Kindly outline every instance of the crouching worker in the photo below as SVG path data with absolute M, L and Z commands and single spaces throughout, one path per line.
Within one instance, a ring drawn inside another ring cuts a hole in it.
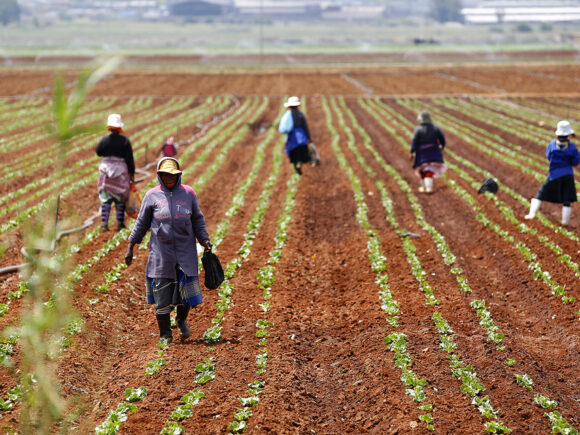
M 531 198 L 531 204 L 529 213 L 525 217 L 525 219 L 533 219 L 538 211 L 542 201 L 546 201 L 556 203 L 563 203 L 561 225 L 568 225 L 571 213 L 571 203 L 577 201 L 577 195 L 574 181 L 573 168 L 580 163 L 580 154 L 575 144 L 569 140 L 574 137 L 574 133 L 568 121 L 559 121 L 555 132 L 556 138 L 549 143 L 546 150 L 546 157 L 549 161 L 549 173 L 548 177 L 539 190 L 535 198 Z
M 150 228 L 151 232 L 149 247 L 149 256 L 146 271 L 146 281 L 147 303 L 155 304 L 156 316 L 161 338 L 171 342 L 172 338 L 170 312 L 176 306 L 176 322 L 183 339 L 190 337 L 190 331 L 186 321 L 190 308 L 202 303 L 201 289 L 198 277 L 198 260 L 196 238 L 206 250 L 211 250 L 211 244 L 206 228 L 205 218 L 200 209 L 196 194 L 190 186 L 181 184 L 181 171 L 178 161 L 172 158 L 163 158 L 158 162 L 157 171 L 159 185 L 147 192 L 142 202 L 141 208 L 133 229 L 129 237 L 129 245 L 124 259 L 128 266 L 132 263 L 134 246 L 140 243 Z

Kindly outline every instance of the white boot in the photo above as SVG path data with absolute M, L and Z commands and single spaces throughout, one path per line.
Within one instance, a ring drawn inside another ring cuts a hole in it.
M 426 192 L 426 187 L 425 180 L 423 177 L 421 180 L 421 187 L 419 187 L 418 191 L 422 193 Z
M 531 219 L 535 218 L 536 214 L 537 213 L 539 209 L 542 201 L 536 198 L 532 198 L 531 200 L 531 204 L 529 213 L 525 216 L 525 219 Z
M 427 177 L 423 179 L 425 187 L 425 192 L 428 193 L 432 193 L 433 191 L 433 178 L 431 177 Z
M 571 207 L 569 206 L 563 206 L 562 209 L 562 222 L 561 220 L 562 225 L 568 225 L 569 223 L 571 212 Z

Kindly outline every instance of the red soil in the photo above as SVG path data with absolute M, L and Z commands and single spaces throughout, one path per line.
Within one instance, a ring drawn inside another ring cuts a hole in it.
M 362 185 L 370 222 L 381 241 L 391 290 L 400 307 L 399 328 L 389 327 L 378 296 L 379 289 L 368 260 L 367 237 L 355 218 L 357 209 L 351 184 L 331 147 L 332 137 L 326 123 L 323 96 L 355 95 L 359 96 L 460 94 L 570 96 L 580 71 L 578 66 L 505 66 L 398 68 L 257 74 L 116 73 L 98 85 L 92 96 L 239 95 L 269 95 L 269 103 L 253 124 L 274 124 L 283 102 L 281 94 L 308 95 L 305 107 L 312 135 L 323 158 L 321 167 L 306 167 L 300 181 L 282 260 L 276 266 L 270 312 L 264 313 L 259 306 L 264 300 L 255 275 L 267 264 L 292 169 L 285 160 L 262 225 L 249 254 L 231 281 L 234 287 L 231 307 L 225 313 L 221 342 L 209 347 L 201 338 L 216 313 L 217 291 L 204 290 L 204 303 L 189 314 L 192 338 L 183 342 L 178 337 L 165 353 L 167 365 L 152 377 L 145 374 L 145 365 L 156 357 L 158 334 L 153 308 L 144 302 L 145 251 L 136 249 L 136 259 L 105 295 L 95 292 L 105 273 L 124 258 L 125 242 L 102 260 L 75 286 L 74 305 L 86 323 L 82 334 L 75 336 L 58 367 L 63 393 L 73 403 L 84 403 L 84 411 L 74 424 L 80 433 L 91 433 L 124 398 L 125 388 L 145 386 L 149 394 L 122 426 L 121 434 L 158 433 L 185 392 L 197 387 L 207 394 L 193 409 L 194 416 L 181 422 L 188 433 L 226 433 L 249 383 L 257 379 L 267 382 L 248 422 L 248 433 L 427 433 L 416 404 L 408 395 L 383 338 L 396 330 L 407 335 L 414 373 L 426 382 L 427 401 L 433 404 L 434 433 L 485 433 L 484 419 L 453 375 L 430 316 L 439 311 L 453 329 L 458 355 L 477 372 L 495 409 L 501 408 L 500 420 L 516 433 L 550 433 L 550 423 L 530 393 L 516 384 L 514 374 L 528 373 L 536 382 L 535 391 L 558 401 L 558 411 L 577 429 L 580 425 L 580 340 L 578 302 L 563 304 L 542 281 L 535 280 L 518 250 L 478 223 L 474 213 L 443 180 L 437 180 L 434 195 L 417 195 L 427 221 L 443 235 L 474 292 L 462 293 L 431 238 L 416 222 L 409 200 L 395 181 L 385 173 L 362 146 L 362 138 L 354 132 L 361 153 L 383 181 L 394 203 L 396 218 L 403 228 L 421 235 L 413 240 L 423 267 L 441 305 L 428 306 L 409 265 L 399 236 L 387 222 L 379 191 L 347 147 L 346 125 L 335 124 L 340 136 L 338 143 Z M 210 233 L 215 230 L 241 184 L 251 170 L 255 147 L 266 135 L 250 128 L 211 180 L 197 193 Z M 573 297 L 580 298 L 578 278 L 533 236 L 518 232 L 489 201 L 476 194 L 454 171 L 447 175 L 472 194 L 489 218 L 536 252 L 542 265 Z M 356 98 L 347 98 L 346 103 L 381 155 L 414 189 L 418 184 L 405 151 L 395 138 L 362 108 Z M 280 144 L 268 146 L 265 161 L 217 253 L 224 264 L 235 258 Z M 461 138 L 447 133 L 448 148 L 488 170 L 509 187 L 530 198 L 540 184 L 502 161 L 481 154 Z M 46 94 L 39 90 L 51 83 L 53 72 L 16 73 L 0 71 L 0 95 L 12 96 Z M 484 299 L 498 329 L 506 335 L 506 351 L 496 351 L 469 304 L 474 299 Z M 87 218 L 99 205 L 94 185 L 89 185 L 65 200 L 63 213 Z M 258 318 L 272 321 L 266 346 L 270 357 L 265 373 L 257 376 L 255 358 L 261 348 L 255 331 Z M 456 111 L 453 116 L 484 127 L 541 156 L 543 150 L 532 141 L 511 136 L 482 121 Z M 559 245 L 576 262 L 580 262 L 580 246 L 534 221 L 530 225 Z M 20 230 L 4 233 L 1 240 L 13 245 L 0 261 L 0 268 L 20 261 Z M 201 167 L 188 171 L 201 150 L 182 162 L 185 183 L 193 184 L 217 155 L 221 142 Z M 216 378 L 200 388 L 195 385 L 195 365 L 210 357 L 216 364 Z M 114 234 L 109 231 L 82 249 L 73 262 L 84 263 Z M 2 276 L 2 303 L 20 280 L 15 273 Z M 17 299 L 0 323 L 3 327 L 17 320 L 22 304 Z M 18 380 L 5 369 L 0 375 L 0 397 Z M 501 191 L 497 194 L 522 218 L 526 208 Z M 2 414 L 1 424 L 17 426 L 19 406 Z M 383 102 L 414 122 L 415 115 L 388 97 Z M 559 219 L 559 207 L 547 203 L 542 210 L 556 224 Z M 3 195 L 27 184 L 25 179 L 17 178 L 2 189 Z M 570 229 L 576 233 L 580 218 L 574 208 Z M 90 147 L 74 156 L 79 160 L 93 155 Z M 402 125 L 390 123 L 401 136 L 408 137 Z M 176 114 L 170 113 L 155 123 L 169 123 Z M 512 369 L 504 364 L 508 357 L 518 361 Z M 89 306 L 88 299 L 97 297 L 102 301 Z M 126 126 L 129 138 L 139 131 Z M 546 141 L 552 136 L 552 126 L 547 126 Z M 48 140 L 33 146 L 49 147 Z

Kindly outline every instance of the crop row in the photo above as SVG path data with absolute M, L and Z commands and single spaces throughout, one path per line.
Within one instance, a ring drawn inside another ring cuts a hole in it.
M 473 146 L 478 150 L 508 164 L 516 169 L 534 177 L 537 181 L 542 182 L 545 180 L 547 167 L 545 159 L 533 153 L 526 151 L 521 147 L 517 145 L 509 143 L 499 136 L 488 133 L 485 129 L 479 128 L 470 123 L 460 120 L 446 112 L 442 111 L 431 105 L 423 105 L 420 107 L 426 107 L 439 117 L 439 122 L 442 127 L 450 132 L 454 133 L 464 141 Z M 397 100 L 398 103 L 411 110 L 416 111 L 419 107 L 416 101 L 404 100 Z M 580 187 L 579 183 L 575 181 L 577 189 Z M 545 144 L 545 136 L 543 139 Z
M 503 132 L 512 134 L 517 132 L 518 137 L 526 139 L 533 143 L 537 143 L 541 141 L 538 145 L 542 144 L 546 137 L 551 136 L 551 131 L 544 127 L 541 127 L 528 121 L 527 122 L 509 115 L 490 108 L 481 104 L 475 104 L 471 101 L 460 100 L 453 98 L 437 98 L 432 101 L 450 110 L 465 114 L 480 121 L 494 126 L 498 129 Z M 554 123 L 546 127 L 551 128 L 556 125 Z
M 218 291 L 219 300 L 216 304 L 216 315 L 211 321 L 212 325 L 202 335 L 207 344 L 213 344 L 221 340 L 221 325 L 225 317 L 225 311 L 231 307 L 234 287 L 231 281 L 236 271 L 242 264 L 243 260 L 250 255 L 252 243 L 257 235 L 267 209 L 270 197 L 280 171 L 281 157 L 278 152 L 274 157 L 270 174 L 258 199 L 256 209 L 246 227 L 246 232 L 243 237 L 244 241 L 237 252 L 238 256 L 231 259 L 224 269 L 225 279 Z M 233 199 L 230 208 L 226 211 L 224 220 L 218 225 L 212 236 L 216 249 L 226 235 L 230 220 L 238 211 L 243 204 L 245 195 L 256 177 L 263 163 L 267 146 L 273 143 L 276 129 L 270 128 L 265 137 L 257 148 L 256 153 L 250 174 L 242 184 Z M 251 398 L 240 398 L 242 406 L 252 406 L 258 402 L 252 397 L 261 391 L 263 384 L 256 382 L 249 385 L 252 392 Z M 246 409 L 236 413 L 236 418 L 239 425 L 243 425 L 245 420 L 251 416 L 251 412 Z M 172 429 L 174 433 L 180 433 L 184 429 L 174 422 L 168 421 L 161 433 Z M 216 373 L 211 373 L 209 377 L 200 376 L 196 383 L 203 383 L 214 378 Z M 173 419 L 177 410 L 172 415 Z
M 43 158 L 36 157 L 36 163 L 30 163 L 26 165 L 20 170 L 10 167 L 9 168 L 13 177 L 21 177 L 25 175 L 30 175 L 41 168 L 52 166 L 56 161 L 56 155 L 50 151 L 50 147 L 40 147 L 36 150 L 31 152 L 31 154 L 37 154 Z M 87 166 L 91 166 L 98 159 L 92 151 L 88 158 L 78 159 L 69 167 L 64 169 L 61 173 L 54 173 L 44 179 L 42 184 L 53 183 L 63 177 L 79 171 L 87 171 Z M 84 135 L 69 144 L 67 150 L 67 156 L 73 156 L 75 152 L 93 150 L 99 136 L 97 133 L 90 135 Z M 155 112 L 155 116 L 168 114 L 176 110 L 185 108 L 191 100 L 185 99 L 179 104 L 168 104 L 163 107 L 158 108 Z M 139 140 L 146 132 L 141 131 L 136 137 L 132 138 L 135 144 L 138 148 Z M 30 188 L 25 187 L 24 193 L 38 185 L 35 181 Z M 149 124 L 142 124 L 141 127 Z M 153 112 L 148 115 L 153 116 Z M 47 153 L 48 150 L 48 155 L 43 155 Z
M 485 388 L 470 365 L 465 365 L 456 351 L 457 347 L 451 336 L 453 332 L 440 313 L 434 312 L 433 317 L 436 329 L 440 332 L 440 349 L 449 353 L 450 364 L 453 375 L 463 382 L 460 390 L 470 395 L 484 417 L 492 420 L 485 423 L 487 430 L 496 433 L 505 433 L 510 430 L 497 419 L 497 412 L 493 411 L 487 396 L 479 398 L 479 395 Z M 440 303 L 435 296 L 435 289 L 428 281 L 426 272 L 423 268 L 420 260 L 416 253 L 416 248 L 410 237 L 403 237 L 402 247 L 406 255 L 411 271 L 417 280 L 420 289 L 425 295 L 427 305 L 439 305 Z M 399 333 L 388 336 L 385 341 L 395 353 L 396 357 L 395 363 L 407 368 L 410 364 L 410 360 L 402 350 L 406 347 L 406 339 Z M 425 383 L 415 377 L 409 375 L 404 371 L 403 379 L 408 387 L 407 392 L 417 401 L 425 401 L 424 388 Z M 393 168 L 388 166 L 377 153 L 373 153 L 376 160 L 398 183 L 405 192 L 408 198 L 413 196 L 407 184 Z M 371 178 L 376 178 L 376 174 L 368 165 L 358 149 L 354 145 L 354 137 L 346 143 L 355 156 L 361 167 Z M 351 122 L 362 136 L 365 147 L 373 149 L 370 139 L 354 118 L 350 117 Z M 449 258 L 455 258 L 448 249 L 443 249 L 446 245 L 443 237 L 439 234 L 437 240 L 443 251 L 450 254 Z M 397 222 L 391 208 L 384 209 L 388 214 L 386 218 L 387 222 Z M 430 413 L 420 417 L 432 429 Z M 393 226 L 400 235 L 407 233 L 406 229 L 400 229 L 398 224 Z M 461 290 L 465 291 L 466 280 L 458 280 Z M 332 106 L 348 110 L 342 101 Z M 419 204 L 415 202 L 414 211 L 421 215 Z M 426 404 L 426 409 L 432 409 L 431 404 Z M 340 125 L 345 125 L 338 116 Z M 347 134 L 350 127 L 346 127 Z
M 12 204 L 10 207 L 6 207 L 1 213 L 4 214 L 18 210 L 22 210 L 17 215 L 4 224 L 0 226 L 0 234 L 17 227 L 25 220 L 36 213 L 41 209 L 46 206 L 46 202 L 41 202 L 27 208 L 26 203 L 34 201 L 53 190 L 56 187 L 62 185 L 66 186 L 61 192 L 61 199 L 83 187 L 91 183 L 95 182 L 98 175 L 96 168 L 97 164 L 95 155 L 84 161 L 78 162 L 79 167 L 84 169 L 78 169 L 76 163 L 72 168 L 64 171 L 69 173 L 65 178 L 61 173 L 57 184 L 53 183 L 48 187 L 27 196 L 27 198 Z M 150 140 L 160 140 L 166 132 L 161 125 L 154 125 L 143 129 L 140 134 L 145 144 Z M 194 111 L 193 114 L 185 112 L 178 116 L 186 120 L 188 115 L 193 116 L 193 119 L 202 119 L 208 115 L 207 110 L 212 108 L 211 107 L 202 107 L 199 112 Z M 142 145 L 135 148 L 134 153 L 136 162 L 145 151 L 145 146 Z M 90 162 L 96 162 L 92 164 L 86 165 Z M 167 110 L 173 110 L 170 106 Z M 81 178 L 76 182 L 73 180 Z
M 87 263 L 79 264 L 65 281 L 68 282 L 78 282 L 87 271 L 95 264 L 120 244 L 127 236 L 129 230 L 124 230 L 114 235 L 111 239 L 106 241 L 105 245 L 94 253 L 92 257 Z M 98 229 L 88 232 L 83 240 L 70 248 L 67 252 L 61 256 L 67 257 L 74 252 L 78 252 L 82 247 L 92 241 L 99 233 Z M 119 271 L 116 266 L 111 272 L 104 272 L 105 282 L 99 286 L 100 292 L 107 292 L 109 283 L 116 281 L 119 276 Z M 98 303 L 98 299 L 90 299 L 88 303 L 93 304 Z M 22 290 L 26 290 L 26 285 L 24 285 Z M 20 296 L 22 292 L 17 295 Z
M 499 184 L 502 192 L 505 192 L 519 203 L 527 208 L 529 205 L 529 199 L 518 193 L 508 186 L 502 183 L 500 177 L 486 170 L 481 169 L 478 165 L 461 156 L 448 146 L 445 152 L 458 162 L 481 175 L 485 177 L 493 177 Z M 564 227 L 553 223 L 540 213 L 538 213 L 538 220 L 551 231 L 558 233 L 573 241 L 578 241 L 579 239 L 575 233 Z M 403 125 L 407 126 L 408 131 L 413 130 L 414 124 L 396 111 L 383 104 L 379 107 L 384 111 L 388 112 L 388 115 L 394 118 Z M 543 180 L 542 176 L 538 172 L 535 177 L 539 180 Z M 505 161 L 505 158 L 498 156 L 498 159 Z M 517 162 L 513 165 L 521 168 Z M 522 171 L 528 172 L 527 168 Z M 466 139 L 463 135 L 461 139 Z M 468 143 L 471 140 L 467 139 Z
M 573 99 L 561 97 L 559 98 L 547 98 L 545 97 L 539 100 L 528 98 L 521 98 L 509 99 L 513 101 L 521 107 L 529 108 L 542 114 L 553 115 L 560 119 L 580 119 L 580 105 L 578 101 Z
M 452 180 L 445 178 L 456 193 L 471 207 L 477 212 L 476 217 L 484 226 L 492 230 L 503 239 L 514 245 L 528 263 L 535 279 L 542 279 L 555 295 L 561 297 L 564 302 L 573 302 L 574 298 L 566 295 L 565 287 L 552 279 L 551 274 L 543 270 L 542 265 L 538 262 L 533 261 L 538 257 L 524 242 L 515 240 L 514 236 L 489 219 L 471 195 Z M 493 201 L 507 221 L 515 224 L 522 233 L 528 233 L 532 232 L 527 225 L 523 224 L 516 219 L 512 209 L 496 198 L 493 194 L 488 193 L 484 196 Z M 558 255 L 558 259 L 563 262 L 575 272 L 579 265 L 572 261 L 570 256 L 563 255 L 562 249 L 546 236 L 538 236 L 540 242 L 544 242 L 552 251 Z M 455 171 L 461 176 L 470 182 L 475 192 L 479 188 L 478 184 L 463 171 Z M 400 139 L 401 146 L 406 148 L 408 142 L 403 139 Z M 410 128 L 407 130 L 408 138 L 413 134 Z M 386 114 L 390 116 L 392 114 L 383 110 L 382 114 Z M 396 118 L 400 121 L 400 117 Z
M 212 164 L 207 167 L 203 174 L 199 176 L 193 184 L 195 189 L 198 193 L 202 191 L 205 184 L 223 163 L 227 154 L 247 133 L 247 126 L 239 128 L 241 124 L 249 124 L 264 111 L 267 100 L 263 99 L 260 107 L 253 110 L 247 110 L 242 106 L 239 111 L 240 114 L 252 114 L 248 120 L 238 116 L 235 121 L 226 128 L 215 127 L 212 131 L 220 133 L 214 139 L 209 147 L 197 155 L 195 161 L 190 164 L 188 168 L 190 174 L 194 168 L 202 164 L 216 144 L 225 142 Z M 183 419 L 192 416 L 191 407 L 198 403 L 206 395 L 200 390 L 194 389 L 181 399 L 182 404 L 177 405 L 171 414 L 171 418 L 163 428 L 161 433 L 181 433 L 181 427 L 178 422 Z M 198 385 L 202 385 L 214 378 L 216 365 L 211 359 L 207 359 L 197 365 L 195 381 Z M 234 216 L 243 204 L 243 198 L 252 183 L 242 185 L 232 201 L 232 205 L 226 214 L 226 221 Z M 159 343 L 160 350 L 154 359 L 147 364 L 145 370 L 148 375 L 154 375 L 166 364 L 162 354 L 166 348 L 166 343 Z M 218 311 L 216 318 L 223 321 L 223 310 L 228 308 L 233 287 L 226 289 L 223 284 L 219 291 L 220 301 L 217 305 Z M 258 148 L 252 169 L 254 178 L 263 163 L 265 148 L 272 139 L 271 131 Z M 195 151 L 203 141 L 198 141 L 196 145 L 188 148 L 182 153 L 181 160 L 187 160 L 187 156 Z M 220 238 L 212 236 L 216 248 L 220 243 Z M 225 269 L 231 275 L 232 266 L 228 264 Z M 213 137 L 211 132 L 204 138 Z M 257 224 L 252 226 L 257 232 Z M 222 221 L 221 229 L 222 234 L 224 225 Z M 233 135 L 229 139 L 225 139 L 229 135 Z
M 0 153 L 4 153 L 18 149 L 23 149 L 37 141 L 49 138 L 49 134 L 46 129 L 46 125 L 52 120 L 53 115 L 51 105 L 45 105 L 39 113 L 35 113 L 23 115 L 14 123 L 6 123 L 5 128 L 7 129 L 1 133 L 7 136 L 12 131 L 16 131 L 16 133 L 6 138 L 4 142 L 0 144 Z M 95 112 L 99 113 L 109 107 L 115 99 L 111 98 L 103 99 L 95 99 L 87 103 L 82 109 L 78 119 L 81 124 L 97 121 Z M 140 99 L 131 99 L 131 106 L 140 106 L 144 101 Z M 18 132 L 22 128 L 27 128 L 27 130 L 22 132 Z
M 485 302 L 481 300 L 472 300 L 471 305 L 477 312 L 481 325 L 487 330 L 489 340 L 497 344 L 497 350 L 505 350 L 505 345 L 503 344 L 504 334 L 500 333 L 492 318 L 490 313 L 485 306 Z M 491 417 L 496 414 L 489 405 L 488 401 L 483 401 L 474 399 L 474 401 L 485 416 Z M 553 427 L 568 427 L 566 421 L 562 422 L 562 416 L 553 414 L 550 417 Z M 454 343 L 448 339 L 442 340 L 442 347 L 451 352 L 455 347 Z M 371 109 L 367 108 L 370 114 L 376 114 L 376 118 L 380 123 L 385 114 L 376 110 L 376 106 Z M 437 327 L 447 335 L 449 333 L 448 326 L 440 318 L 437 322 L 441 325 Z M 465 373 L 461 372 L 462 377 L 466 379 L 472 379 L 471 375 L 464 377 Z M 395 132 L 383 123 L 383 125 L 394 134 Z M 493 427 L 499 429 L 494 422 Z M 418 274 L 420 277 L 425 275 Z M 474 385 L 478 385 L 476 381 Z M 397 122 L 400 125 L 399 119 Z M 402 146 L 404 144 L 401 140 Z
M 51 146 L 52 140 L 44 125 L 38 127 L 38 133 L 27 132 L 25 137 L 13 137 L 11 140 L 16 149 L 21 150 L 17 157 L 10 159 L 0 166 L 0 176 L 10 175 L 12 179 L 26 175 L 30 175 L 36 173 L 39 169 L 54 164 L 57 158 L 53 147 Z M 75 153 L 87 149 L 92 148 L 98 136 L 96 135 L 83 136 L 67 144 L 67 156 L 71 156 Z M 106 107 L 94 107 L 91 112 L 84 116 L 79 116 L 78 124 L 85 125 L 90 125 L 103 120 L 106 116 Z M 119 107 L 114 108 L 121 113 L 129 113 L 143 109 L 142 104 L 143 100 L 136 98 L 127 101 L 127 103 Z M 28 148 L 31 151 L 25 152 Z
M 300 177 L 294 174 L 287 182 L 287 188 L 281 212 L 278 218 L 276 233 L 274 237 L 275 244 L 274 249 L 270 251 L 267 264 L 259 268 L 256 276 L 258 283 L 258 289 L 262 291 L 263 303 L 259 304 L 264 313 L 268 313 L 271 307 L 272 287 L 275 282 L 276 265 L 282 257 L 284 245 L 288 239 L 288 228 L 291 222 L 295 203 L 295 198 L 299 185 Z M 248 385 L 249 389 L 245 392 L 250 396 L 238 396 L 242 408 L 235 411 L 232 422 L 227 426 L 232 433 L 244 433 L 247 428 L 247 420 L 252 417 L 253 412 L 250 408 L 256 407 L 260 401 L 258 396 L 266 384 L 266 380 L 260 379 L 267 370 L 268 359 L 272 357 L 268 352 L 267 346 L 268 329 L 273 323 L 266 318 L 261 318 L 256 321 L 256 336 L 259 340 L 258 345 L 258 352 L 255 356 L 257 378 Z M 275 153 L 276 166 L 280 165 L 283 159 L 281 141 L 278 141 Z M 266 211 L 267 202 L 263 202 L 262 207 L 257 207 L 263 209 L 262 214 Z M 266 184 L 273 184 L 273 172 Z
M 380 286 L 379 297 L 381 308 L 389 314 L 387 320 L 390 326 L 398 327 L 399 306 L 393 297 L 388 285 L 388 275 L 386 267 L 386 259 L 382 253 L 382 248 L 380 238 L 368 219 L 368 207 L 365 202 L 365 196 L 362 189 L 360 180 L 348 163 L 347 159 L 339 146 L 340 136 L 334 127 L 332 113 L 327 102 L 323 99 L 323 108 L 325 112 L 327 126 L 332 136 L 331 145 L 341 168 L 350 180 L 357 208 L 356 220 L 364 231 L 368 239 L 369 258 L 372 270 L 377 274 L 376 283 Z M 425 401 L 427 397 L 425 391 L 426 381 L 418 377 L 411 368 L 412 364 L 411 356 L 407 349 L 407 337 L 401 333 L 393 333 L 383 339 L 385 343 L 394 354 L 394 366 L 402 371 L 401 379 L 406 386 L 405 392 L 420 404 L 419 409 L 423 411 L 432 411 L 433 405 Z M 355 151 L 355 139 L 351 130 L 344 121 L 341 112 L 336 110 L 339 125 L 342 125 L 347 137 L 347 144 L 351 151 Z M 392 210 L 392 203 L 383 184 L 376 182 L 382 197 L 386 199 L 386 210 Z M 419 416 L 419 419 L 425 422 L 428 430 L 434 430 L 432 413 L 427 412 Z M 357 160 L 370 176 L 376 180 L 376 174 L 370 167 L 366 165 L 360 153 L 355 153 Z M 398 223 L 394 219 L 394 215 L 390 213 L 391 222 L 398 228 Z

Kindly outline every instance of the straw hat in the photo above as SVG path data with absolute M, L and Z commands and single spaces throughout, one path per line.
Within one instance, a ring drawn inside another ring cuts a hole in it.
M 301 104 L 300 99 L 296 96 L 291 96 L 291 98 L 290 96 L 285 104 L 284 102 L 284 106 L 287 107 L 296 107 L 300 105 Z
M 426 110 L 424 110 L 420 112 L 417 118 L 417 122 L 424 123 L 432 123 L 431 117 L 429 112 Z
M 555 132 L 556 136 L 568 136 L 573 134 L 574 132 L 571 127 L 569 122 L 565 120 L 561 120 L 563 121 L 558 122 L 556 131 Z
M 107 123 L 107 127 L 122 128 L 123 128 L 124 125 L 122 121 L 121 116 L 120 114 L 110 114 L 108 117 Z
M 180 169 L 178 161 L 175 159 L 167 157 L 169 158 L 164 158 L 159 161 L 157 170 L 158 174 L 160 172 L 171 174 L 174 175 L 183 173 Z

